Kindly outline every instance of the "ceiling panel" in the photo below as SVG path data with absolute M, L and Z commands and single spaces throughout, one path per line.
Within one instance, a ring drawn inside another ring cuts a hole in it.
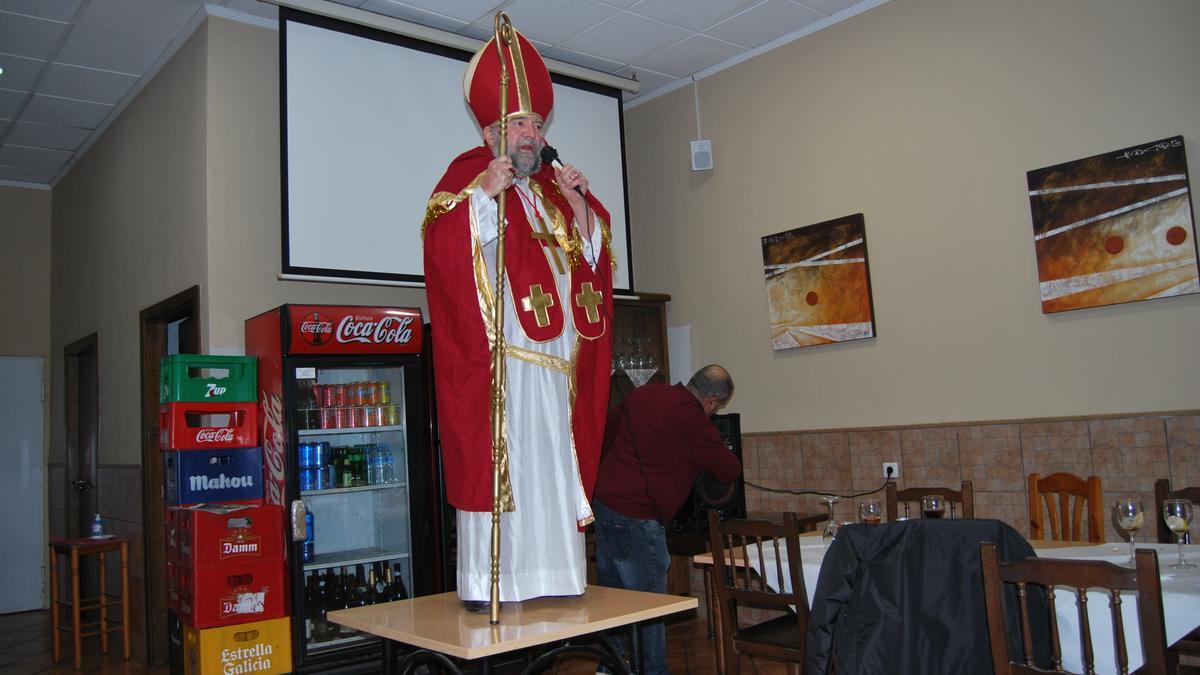
M 788 0 L 768 0 L 768 1 L 715 26 L 705 31 L 709 35 L 748 47 L 758 46 L 797 31 L 811 24 L 826 18 L 825 14 L 811 8 L 793 3 Z
M 0 118 L 11 119 L 16 119 L 21 106 L 28 94 L 25 92 L 6 89 L 0 89 Z
M 256 16 L 274 19 L 278 18 L 278 11 L 275 5 L 265 3 L 258 0 L 227 0 L 224 4 L 229 9 L 234 11 Z M 360 6 L 362 2 L 358 0 L 350 0 L 343 3 L 352 6 Z
M 70 158 L 72 153 L 68 151 L 17 146 L 6 143 L 0 150 L 0 165 L 21 166 L 36 170 L 59 170 Z
M 0 65 L 4 70 L 3 75 L 0 75 L 0 85 L 7 89 L 26 91 L 31 90 L 35 81 L 45 65 L 47 61 L 4 54 L 0 54 Z
M 23 113 L 18 119 L 19 121 L 58 126 L 77 127 L 89 129 L 96 129 L 112 110 L 113 106 L 104 104 L 35 94 L 26 106 Z
M 38 170 L 22 167 L 16 167 L 0 165 L 0 181 L 8 181 L 20 183 L 37 184 L 48 184 L 59 173 L 55 170 Z
M 762 2 L 763 0 L 695 0 L 684 4 L 676 0 L 645 0 L 631 10 L 636 13 L 699 32 L 732 15 Z
M 68 27 L 66 23 L 42 19 L 16 14 L 0 12 L 0 51 L 10 54 L 40 59 L 45 59 L 52 53 Z
M 548 47 L 538 50 L 544 57 L 578 65 L 604 73 L 613 73 L 625 64 L 623 62 L 615 61 L 556 47 Z
M 660 73 L 683 77 L 705 69 L 729 59 L 744 51 L 741 47 L 703 35 L 694 35 L 681 42 L 646 57 L 634 63 L 634 67 L 645 67 Z
M 807 6 L 830 15 L 850 8 L 859 3 L 859 0 L 792 0 L 797 4 Z
M 690 33 L 684 29 L 626 12 L 620 12 L 611 19 L 563 42 L 561 46 L 581 52 L 627 63 L 641 58 L 666 47 L 687 37 Z
M 414 8 L 435 14 L 460 20 L 464 23 L 471 23 L 482 17 L 494 14 L 495 10 L 501 9 L 507 4 L 506 0 L 407 0 L 402 3 L 395 0 L 373 0 L 368 6 L 374 11 L 385 13 L 382 9 L 375 9 L 374 6 L 393 5 Z
M 142 0 L 103 0 L 99 2 L 94 1 L 85 6 L 77 24 L 160 39 L 169 42 L 184 28 L 195 14 L 204 12 L 202 5 L 191 0 L 157 0 L 148 4 Z
M 363 8 L 369 11 L 439 29 L 454 32 L 466 26 L 469 21 L 449 16 L 443 13 L 426 10 L 396 3 L 389 0 L 370 0 Z
M 33 147 L 39 147 L 73 151 L 79 148 L 91 133 L 91 129 L 45 125 L 26 122 L 17 122 L 12 127 L 6 139 L 11 144 Z
M 138 80 L 137 76 L 57 63 L 49 66 L 36 92 L 61 97 L 105 103 L 115 105 L 126 95 Z
M 0 0 L 0 11 L 9 12 L 58 21 L 67 21 L 71 19 L 81 4 L 83 0 Z
M 504 9 L 513 17 L 519 17 L 519 23 L 514 20 L 517 29 L 528 36 L 535 35 L 540 41 L 550 44 L 558 43 L 578 33 L 615 14 L 618 10 L 611 7 L 583 0 L 514 0 Z M 490 31 L 492 27 L 491 20 L 476 24 L 486 23 L 486 28 Z
M 76 25 L 69 34 L 58 55 L 58 60 L 64 63 L 123 73 L 138 74 L 146 72 L 157 60 L 170 41 L 160 38 L 154 38 L 93 27 Z

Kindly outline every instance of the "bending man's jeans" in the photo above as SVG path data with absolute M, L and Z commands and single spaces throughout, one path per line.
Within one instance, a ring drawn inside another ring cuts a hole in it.
M 597 543 L 597 574 L 599 586 L 666 594 L 667 590 L 667 572 L 670 562 L 666 544 L 665 528 L 656 520 L 630 518 L 610 509 L 597 500 L 593 504 Z M 660 621 L 643 626 L 640 633 L 646 675 L 667 675 L 665 625 Z

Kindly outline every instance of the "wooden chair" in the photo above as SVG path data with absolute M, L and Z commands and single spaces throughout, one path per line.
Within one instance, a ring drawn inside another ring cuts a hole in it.
M 1155 498 L 1155 510 L 1153 514 L 1146 514 L 1154 519 L 1157 524 L 1157 539 L 1159 543 L 1175 543 L 1175 536 L 1167 526 L 1162 514 L 1163 502 L 1167 499 L 1188 499 L 1200 509 L 1200 487 L 1187 487 L 1171 490 L 1169 479 L 1157 479 L 1154 486 Z M 1183 543 L 1191 544 L 1190 534 L 1185 534 Z
M 732 519 L 722 522 L 715 511 L 709 511 L 709 531 L 713 557 L 713 575 L 725 657 L 725 673 L 740 673 L 740 655 L 760 656 L 788 662 L 789 672 L 799 674 L 805 657 L 805 637 L 809 614 L 809 603 L 801 567 L 798 530 L 794 513 L 784 513 L 782 525 L 765 520 Z M 738 603 L 782 611 L 783 615 L 749 626 L 741 626 L 737 613 Z M 786 579 L 790 581 L 791 592 L 782 592 Z M 780 561 L 786 555 L 786 568 Z M 757 565 L 758 574 L 751 566 Z
M 917 504 L 916 512 L 920 513 L 920 502 L 922 497 L 928 495 L 940 495 L 948 502 L 950 510 L 948 516 L 952 518 L 956 517 L 956 504 L 958 505 L 957 518 L 974 518 L 973 489 L 972 480 L 963 480 L 960 490 L 956 491 L 950 488 L 938 487 L 912 487 L 897 491 L 895 483 L 889 482 L 886 487 L 886 512 L 888 522 L 895 522 L 899 515 L 899 504 L 904 503 L 904 517 L 908 519 L 910 512 L 910 504 Z
M 1186 487 L 1171 491 L 1169 479 L 1157 479 L 1154 486 L 1155 498 L 1155 511 L 1147 516 L 1153 518 L 1157 524 L 1157 538 L 1160 543 L 1175 543 L 1174 533 L 1168 528 L 1162 515 L 1162 504 L 1167 499 L 1181 498 L 1190 500 L 1195 504 L 1200 504 L 1200 487 Z M 1172 645 L 1172 650 L 1181 654 L 1186 654 L 1193 657 L 1200 657 L 1200 629 L 1195 629 Z M 1183 542 L 1187 544 L 1191 543 L 1190 533 L 1184 535 Z M 1188 672 L 1200 672 L 1199 668 Z
M 1097 475 L 1084 479 L 1069 473 L 1056 473 L 1043 478 L 1035 472 L 1028 477 L 1028 492 L 1030 519 L 1031 540 L 1038 541 L 1044 539 L 1046 523 L 1049 523 L 1049 533 L 1052 540 L 1083 541 L 1082 518 L 1085 507 L 1087 512 L 1087 541 L 1102 544 L 1105 540 L 1105 522 L 1101 479 Z
M 1135 569 L 1097 561 L 1028 558 L 1010 563 L 999 563 L 995 544 L 985 542 L 980 545 L 986 612 L 993 665 L 996 674 L 1063 672 L 1054 598 L 1056 585 L 1075 587 L 1075 605 L 1079 614 L 1082 659 L 1087 672 L 1094 672 L 1093 641 L 1087 617 L 1087 590 L 1101 588 L 1110 592 L 1109 608 L 1114 634 L 1095 637 L 1097 643 L 1112 640 L 1120 673 L 1128 673 L 1128 656 L 1121 610 L 1120 590 L 1136 591 L 1140 639 L 1145 664 L 1135 672 L 1159 674 L 1175 673 L 1178 658 L 1167 651 L 1157 552 L 1149 549 L 1137 550 Z M 1038 669 L 1033 662 L 1033 630 L 1030 619 L 1031 601 L 1030 586 L 1044 588 L 1048 618 L 1052 671 Z M 1005 583 L 1016 585 L 1017 593 L 1021 634 L 1022 663 L 1012 661 L 1009 651 L 1004 588 Z

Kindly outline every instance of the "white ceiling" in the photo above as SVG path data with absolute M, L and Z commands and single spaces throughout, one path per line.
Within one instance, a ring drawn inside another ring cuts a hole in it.
M 276 6 L 253 0 L 0 0 L 0 184 L 34 187 L 51 187 L 119 114 L 209 14 L 275 27 Z M 329 0 L 341 4 L 480 39 L 490 37 L 493 13 L 503 8 L 520 31 L 533 40 L 544 56 L 607 73 L 636 78 L 643 86 L 637 95 L 625 94 L 626 106 L 637 104 L 740 61 L 886 2 L 882 0 L 403 0 Z

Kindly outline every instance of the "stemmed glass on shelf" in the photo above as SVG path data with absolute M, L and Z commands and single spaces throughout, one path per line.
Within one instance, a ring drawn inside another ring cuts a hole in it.
M 1135 564 L 1135 536 L 1144 523 L 1144 513 L 1142 503 L 1135 499 L 1120 499 L 1116 505 L 1118 526 L 1127 533 L 1129 544 L 1130 556 L 1127 562 L 1131 565 Z
M 1163 511 L 1162 515 L 1167 526 L 1176 536 L 1179 554 L 1179 560 L 1169 566 L 1176 569 L 1185 569 L 1197 567 L 1194 563 L 1185 562 L 1183 551 L 1183 537 L 1189 530 L 1193 516 L 1193 506 L 1190 500 L 1184 499 L 1168 499 L 1163 502 Z

